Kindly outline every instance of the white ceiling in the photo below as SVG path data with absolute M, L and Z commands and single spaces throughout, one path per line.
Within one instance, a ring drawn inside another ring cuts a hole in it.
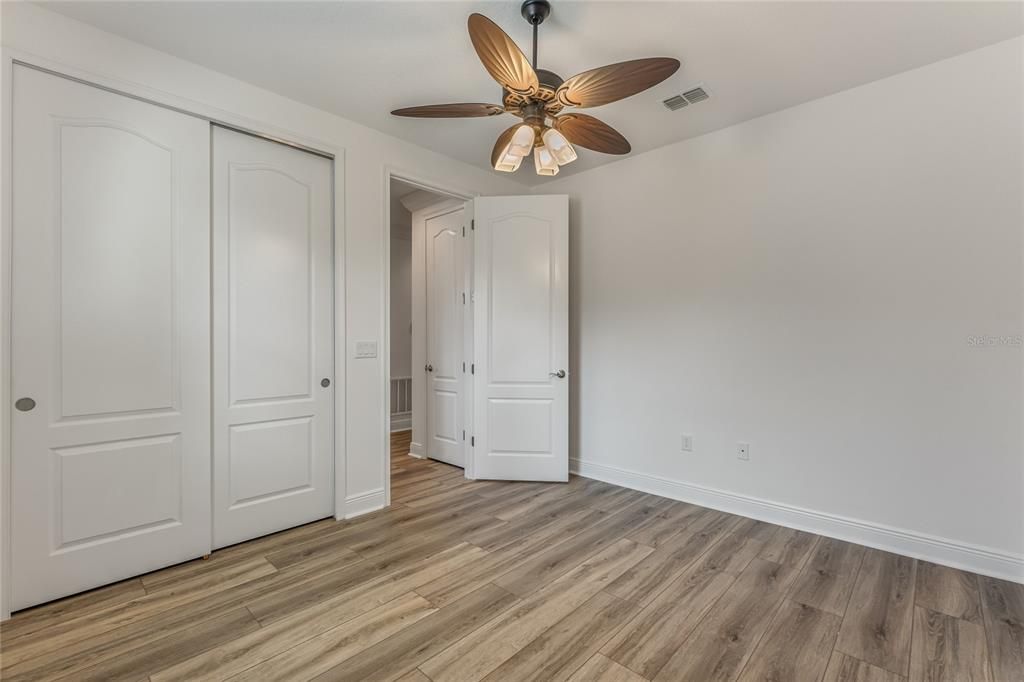
M 567 77 L 595 66 L 645 56 L 673 56 L 683 61 L 683 68 L 667 81 L 633 98 L 587 111 L 611 124 L 630 140 L 636 154 L 949 57 L 1024 33 L 1024 4 L 1016 2 L 610 2 L 554 0 L 552 14 L 540 30 L 539 65 Z M 444 102 L 500 102 L 500 90 L 479 64 L 466 33 L 466 17 L 475 10 L 491 17 L 529 54 L 530 28 L 520 16 L 518 0 L 495 2 L 46 2 L 47 8 L 486 169 L 495 137 L 515 120 L 510 116 L 455 120 L 420 120 L 391 117 L 389 111 L 397 107 Z M 710 100 L 670 113 L 660 101 L 700 82 L 713 94 Z M 563 176 L 618 159 L 581 149 L 579 160 L 561 171 Z M 514 178 L 530 186 L 542 181 L 525 162 Z M 951 83 L 951 97 L 970 91 L 970 83 Z

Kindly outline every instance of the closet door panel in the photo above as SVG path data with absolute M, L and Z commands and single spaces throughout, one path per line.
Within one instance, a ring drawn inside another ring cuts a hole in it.
M 230 315 L 230 388 L 232 404 L 265 400 L 309 399 L 313 381 L 313 367 L 311 329 L 313 290 L 311 187 L 277 168 L 236 164 L 228 170 L 230 187 L 228 239 Z M 270 145 L 274 143 L 244 139 L 252 145 Z
M 333 515 L 333 304 L 331 162 L 323 157 L 215 126 L 213 171 L 214 259 L 214 546 L 220 547 Z
M 60 126 L 60 226 L 58 242 L 62 382 L 61 391 L 62 416 L 69 417 L 175 407 L 178 372 L 174 333 L 174 248 L 173 151 L 133 130 L 110 122 L 66 121 Z M 116 198 L 110 196 L 110 188 L 121 188 Z
M 206 554 L 211 547 L 210 490 L 209 125 L 198 119 L 22 66 L 14 66 L 14 88 L 12 330 L 12 395 L 20 407 L 12 413 L 12 607 L 21 608 Z

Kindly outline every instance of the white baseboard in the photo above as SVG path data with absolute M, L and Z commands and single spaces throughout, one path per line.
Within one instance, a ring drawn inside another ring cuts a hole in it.
M 392 433 L 401 431 L 410 430 L 412 426 L 411 413 L 406 413 L 400 414 L 391 415 L 391 425 L 390 430 Z
M 641 491 L 767 522 L 834 538 L 952 567 L 1019 583 L 1024 583 L 1024 556 L 872 523 L 802 508 L 601 464 L 571 458 L 569 470 L 578 475 Z
M 350 519 L 365 514 L 385 508 L 385 492 L 383 488 L 373 490 L 348 496 L 345 503 L 345 508 L 344 519 Z
M 423 445 L 414 441 L 410 443 L 410 450 L 409 454 L 412 456 L 423 459 L 426 458 L 425 449 Z

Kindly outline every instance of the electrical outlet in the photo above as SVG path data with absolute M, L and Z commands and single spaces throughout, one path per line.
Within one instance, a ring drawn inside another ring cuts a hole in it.
M 737 458 L 741 460 L 748 461 L 750 458 L 750 447 L 749 443 L 737 443 Z
M 688 434 L 683 434 L 681 440 L 681 450 L 685 452 L 693 452 L 693 437 Z

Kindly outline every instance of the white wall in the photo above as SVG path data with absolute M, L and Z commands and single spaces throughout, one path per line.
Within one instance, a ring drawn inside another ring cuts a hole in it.
M 412 241 L 407 239 L 391 238 L 391 290 L 391 323 L 390 327 L 391 349 L 391 376 L 396 377 L 411 377 L 411 326 L 412 322 L 411 289 Z
M 25 3 L 2 3 L 2 42 L 8 53 L 47 63 L 55 69 L 85 78 L 128 87 L 158 101 L 172 103 L 187 110 L 315 146 L 326 145 L 344 150 L 344 196 L 337 197 L 345 229 L 345 325 L 348 348 L 345 412 L 347 465 L 346 486 L 353 513 L 382 503 L 386 460 L 382 455 L 385 444 L 383 358 L 353 360 L 355 340 L 375 340 L 384 347 L 384 246 L 390 230 L 384 224 L 385 169 L 468 194 L 497 194 L 522 193 L 523 187 L 505 177 L 470 166 L 229 77 Z
M 540 191 L 571 194 L 573 450 L 584 472 L 615 480 L 984 570 L 1024 578 L 1024 443 L 1022 439 L 1022 186 L 1022 40 L 1016 39 L 545 185 Z M 971 344 L 975 335 L 1013 336 L 1012 344 L 981 348 Z M 750 462 L 736 459 L 738 441 L 751 443 Z M 682 433 L 694 435 L 695 453 L 681 453 Z
M 412 363 L 411 338 L 412 311 L 411 313 L 412 217 L 410 211 L 392 194 L 390 217 L 391 226 L 390 255 L 390 371 L 392 377 L 406 377 L 411 376 Z

